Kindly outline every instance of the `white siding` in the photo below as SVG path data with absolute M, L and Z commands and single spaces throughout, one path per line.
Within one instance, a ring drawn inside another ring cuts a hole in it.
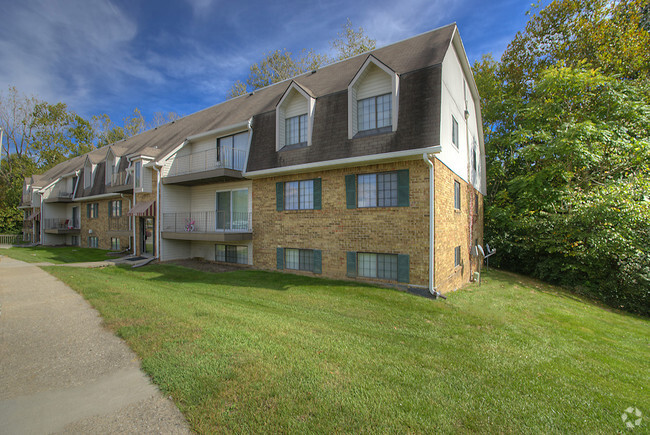
M 191 258 L 191 242 L 189 241 L 178 240 L 168 239 L 163 239 L 161 247 L 161 251 L 162 261 L 166 261 L 180 259 L 184 259 Z
M 307 114 L 308 110 L 308 104 L 307 99 L 303 96 L 296 90 L 292 90 L 290 95 L 286 98 L 283 104 L 285 119 L 304 114 Z
M 161 213 L 173 213 L 186 211 L 190 209 L 190 187 L 185 186 L 165 185 L 164 186 L 161 191 Z
M 155 172 L 150 168 L 146 168 L 143 164 L 142 172 L 143 182 L 143 186 L 142 191 L 147 193 L 151 193 L 152 191 L 152 177 L 155 176 Z
M 357 101 L 374 96 L 391 93 L 392 79 L 388 74 L 375 65 L 371 63 L 362 74 L 358 81 L 355 84 Z
M 467 182 L 471 182 L 480 192 L 485 192 L 485 187 L 482 182 L 484 169 L 479 138 L 477 104 L 473 97 L 464 74 L 456 49 L 452 43 L 443 61 L 442 73 L 440 139 L 442 150 L 437 157 L 457 175 Z M 470 166 L 471 160 L 471 148 L 474 140 L 476 141 L 478 164 L 478 171 L 473 174 Z M 452 143 L 452 114 L 458 123 L 458 136 L 459 142 L 458 150 Z M 469 112 L 469 117 L 465 117 L 465 109 Z

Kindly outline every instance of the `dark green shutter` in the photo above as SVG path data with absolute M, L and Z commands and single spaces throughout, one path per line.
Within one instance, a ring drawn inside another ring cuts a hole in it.
M 317 178 L 313 180 L 313 208 L 316 210 L 320 210 L 322 206 L 321 182 L 321 178 Z
M 118 207 L 118 211 L 116 215 L 117 216 L 122 216 L 122 200 L 119 200 L 117 203 Z
M 397 278 L 398 282 L 409 283 L 409 255 L 405 254 L 398 254 L 398 266 L 397 270 L 398 276 Z
M 284 209 L 283 204 L 283 197 L 284 183 L 282 182 L 277 182 L 276 185 L 276 209 L 277 211 L 281 211 Z
M 321 250 L 313 250 L 313 272 L 317 274 L 321 274 L 322 272 L 322 255 Z
M 284 249 L 282 248 L 277 248 L 276 252 L 277 260 L 277 269 L 280 270 L 284 269 Z
M 111 209 L 112 201 L 109 201 L 108 204 L 108 216 L 111 217 Z
M 356 266 L 357 258 L 357 253 L 355 252 L 347 252 L 347 276 L 350 277 L 356 277 L 357 275 L 357 264 Z
M 398 181 L 398 206 L 402 206 L 407 207 L 409 206 L 409 169 L 397 171 Z
M 95 203 L 94 206 L 95 210 L 94 211 L 94 215 L 95 217 L 99 217 L 99 203 Z
M 352 209 L 356 208 L 356 175 L 351 174 L 345 176 L 346 196 L 347 209 Z
M 91 204 L 87 204 L 87 218 L 90 218 L 90 212 Z

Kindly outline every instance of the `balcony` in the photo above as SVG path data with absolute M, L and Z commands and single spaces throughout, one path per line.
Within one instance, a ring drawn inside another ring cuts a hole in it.
M 243 212 L 239 213 L 235 212 L 230 213 L 222 211 L 209 211 L 201 212 L 164 213 L 163 217 L 162 234 L 163 238 L 183 240 L 220 241 L 240 241 L 252 239 L 252 216 L 250 212 Z
M 80 230 L 79 222 L 75 222 L 71 219 L 65 218 L 50 218 L 44 220 L 44 232 L 50 234 L 79 234 Z
M 55 192 L 46 199 L 45 198 L 44 202 L 49 203 L 68 203 L 73 202 L 73 192 L 60 191 L 56 191 L 58 192 Z
M 106 186 L 106 191 L 109 193 L 121 193 L 132 192 L 133 188 L 132 180 L 131 179 L 126 171 L 118 171 L 120 172 L 113 173 L 111 177 L 111 184 L 108 186 Z
M 132 231 L 131 218 L 128 216 L 120 216 L 118 217 L 109 217 L 108 222 L 108 231 L 113 232 L 128 232 Z
M 163 184 L 175 184 L 191 186 L 192 185 L 205 184 L 222 181 L 237 180 L 242 179 L 242 172 L 244 168 L 246 157 L 246 153 L 244 150 L 223 146 L 221 147 L 177 157 L 174 160 L 167 174 L 162 180 Z

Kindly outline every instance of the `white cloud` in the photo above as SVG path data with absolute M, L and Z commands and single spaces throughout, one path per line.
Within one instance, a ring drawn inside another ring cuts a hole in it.
M 162 77 L 130 52 L 129 44 L 137 36 L 137 24 L 108 0 L 93 1 L 75 0 L 71 1 L 33 0 L 3 6 L 5 15 L 0 31 L 0 83 L 14 85 L 23 93 L 33 93 L 50 102 L 63 101 L 73 107 L 86 105 L 98 83 L 107 88 L 121 89 L 127 77 L 150 81 L 160 81 Z

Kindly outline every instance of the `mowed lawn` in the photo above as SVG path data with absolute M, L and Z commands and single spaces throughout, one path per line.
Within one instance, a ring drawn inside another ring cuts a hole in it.
M 18 260 L 31 263 L 47 262 L 56 264 L 82 262 L 101 261 L 117 257 L 107 255 L 109 251 L 91 248 L 72 247 L 68 246 L 64 247 L 38 246 L 33 247 L 14 247 L 0 251 L 0 255 L 5 255 Z
M 639 408 L 645 415 L 640 431 L 647 431 L 650 424 L 650 320 L 612 311 L 573 297 L 550 286 L 507 273 L 490 271 L 481 286 L 473 285 L 449 295 L 446 301 L 435 301 L 384 288 L 269 272 L 249 271 L 209 274 L 167 264 L 134 270 L 122 267 L 90 269 L 48 267 L 44 268 L 84 295 L 101 313 L 108 327 L 124 338 L 141 358 L 143 368 L 166 394 L 170 394 L 197 432 L 321 432 L 389 432 L 610 433 L 626 430 L 620 415 L 630 406 Z

